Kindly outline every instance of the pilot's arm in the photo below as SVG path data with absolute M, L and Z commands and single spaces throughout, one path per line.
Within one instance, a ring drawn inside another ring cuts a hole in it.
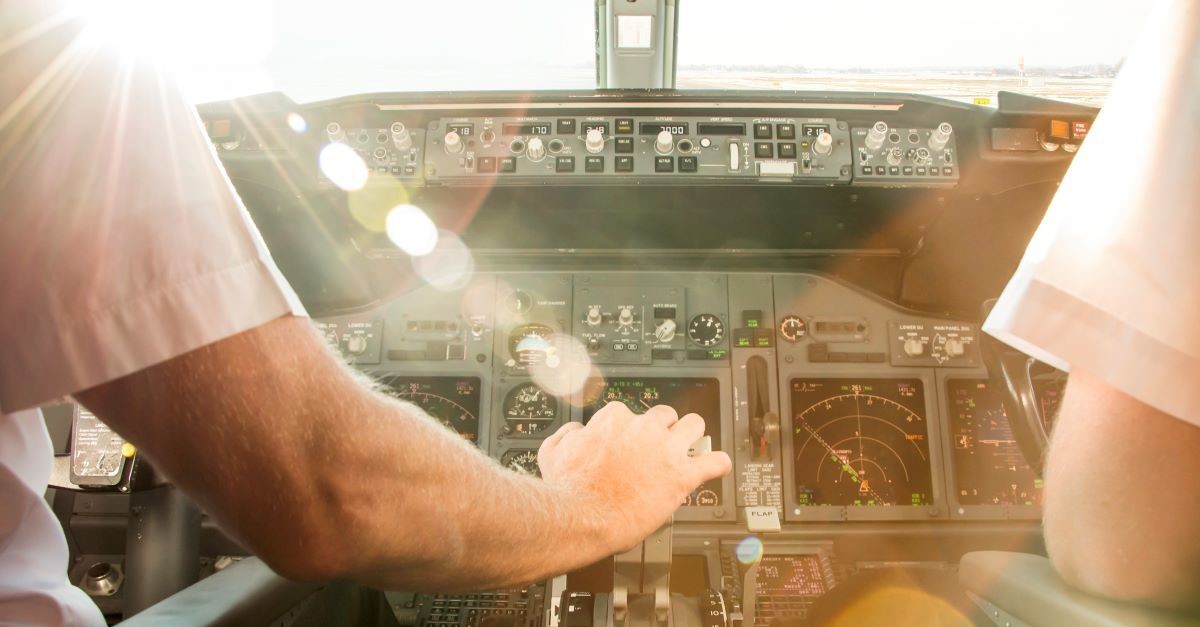
M 1200 3 L 1183 0 L 1161 4 L 1129 58 L 1105 105 L 985 329 L 1016 348 L 1070 372 L 1068 387 L 1051 439 L 1046 471 L 1044 528 L 1050 558 L 1064 578 L 1084 590 L 1112 597 L 1169 606 L 1194 605 L 1200 592 L 1200 494 L 1194 481 L 1200 476 Z
M 4 204 L 0 234 L 0 409 L 0 427 L 41 439 L 37 415 L 22 411 L 70 393 L 124 436 L 229 532 L 283 575 L 312 580 L 343 578 L 408 590 L 481 588 L 531 581 L 578 567 L 635 544 L 664 522 L 697 484 L 728 472 L 730 461 L 723 452 L 688 458 L 687 449 L 703 432 L 704 422 L 694 414 L 680 418 L 665 406 L 637 419 L 621 406 L 607 407 L 586 427 L 569 425 L 546 441 L 540 454 L 545 481 L 506 471 L 414 407 L 373 392 L 326 346 L 279 272 L 217 160 L 193 109 L 155 67 L 82 36 L 77 22 L 13 21 L 40 3 L 1 4 L 6 48 L 0 59 L 0 196 Z M 38 494 L 16 480 L 43 476 L 4 457 L 0 462 L 0 496 Z M 13 530 L 0 525 L 0 546 Z

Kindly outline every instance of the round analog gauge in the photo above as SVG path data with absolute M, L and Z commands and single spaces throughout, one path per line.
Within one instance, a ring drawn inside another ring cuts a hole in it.
M 504 401 L 503 411 L 506 422 L 505 433 L 512 435 L 528 435 L 540 432 L 549 426 L 557 416 L 558 408 L 557 399 L 532 383 L 527 383 L 518 386 L 509 392 Z
M 712 314 L 699 314 L 690 321 L 688 328 L 688 336 L 696 345 L 707 348 L 715 346 L 723 340 L 725 334 L 724 323 L 716 316 Z
M 537 365 L 545 362 L 550 350 L 550 338 L 554 331 L 548 326 L 543 324 L 526 324 L 513 329 L 509 336 L 509 350 L 512 357 L 521 365 Z
M 806 335 L 806 325 L 803 319 L 798 316 L 792 315 L 788 315 L 781 320 L 780 325 L 780 334 L 787 342 L 797 342 Z
M 902 506 L 927 505 L 931 499 L 932 483 L 922 387 L 920 380 L 792 380 L 792 399 L 795 410 L 793 440 L 795 455 L 796 500 L 802 505 L 868 506 Z
M 540 476 L 540 469 L 538 465 L 537 454 L 537 450 L 527 449 L 515 449 L 506 452 L 502 457 L 501 464 L 505 467 L 515 472 L 536 476 Z

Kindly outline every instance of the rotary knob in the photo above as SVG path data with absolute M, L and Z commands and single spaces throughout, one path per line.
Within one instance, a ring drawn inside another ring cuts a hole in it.
M 884 139 L 886 138 L 889 128 L 885 122 L 881 121 L 877 121 L 868 132 L 865 140 L 866 146 L 869 150 L 874 151 L 878 150 L 882 147 Z
M 944 347 L 946 355 L 950 358 L 955 358 L 963 356 L 965 353 L 965 346 L 963 340 L 956 338 L 948 338 L 945 342 Z
M 600 153 L 604 147 L 604 136 L 600 129 L 594 128 L 587 131 L 585 139 L 585 147 L 588 152 L 593 154 Z
M 393 143 L 397 150 L 405 151 L 412 147 L 412 139 L 408 130 L 404 124 L 400 122 L 394 122 L 390 127 Z
M 588 310 L 586 318 L 586 323 L 591 327 L 595 327 L 601 324 L 602 320 L 602 314 L 599 307 L 593 307 Z
M 530 139 L 529 138 L 526 149 L 526 156 L 532 161 L 540 161 L 545 157 L 546 149 L 544 142 L 539 137 L 534 137 Z
M 331 122 L 327 124 L 326 129 L 327 136 L 330 142 L 333 143 L 341 142 L 345 140 L 345 131 L 339 123 L 335 122 Z
M 910 357 L 918 357 L 924 354 L 925 350 L 925 342 L 917 338 L 907 338 L 903 344 L 903 349 L 905 354 Z
M 660 154 L 666 155 L 670 153 L 674 146 L 674 142 L 672 134 L 669 131 L 663 130 L 657 136 L 655 143 L 655 150 Z
M 929 140 L 929 149 L 936 151 L 941 150 L 945 147 L 949 140 L 953 131 L 951 124 L 943 121 L 931 134 Z
M 903 150 L 899 147 L 894 147 L 887 152 L 887 160 L 890 165 L 897 166 L 902 162 L 904 155 Z
M 359 335 L 350 335 L 346 341 L 346 351 L 353 355 L 362 355 L 367 349 L 368 343 L 366 337 Z
M 676 337 L 677 325 L 675 321 L 671 319 L 667 319 L 658 324 L 655 329 L 654 334 L 657 341 L 661 343 L 669 343 Z
M 627 308 L 624 308 L 620 310 L 618 317 L 618 323 L 623 326 L 627 326 L 632 324 L 633 320 L 633 314 L 631 309 Z
M 462 152 L 463 148 L 463 144 L 461 136 L 456 131 L 450 131 L 445 134 L 443 141 L 445 151 L 450 154 L 457 154 Z
M 914 152 L 913 161 L 918 166 L 923 166 L 928 165 L 931 161 L 931 154 L 928 148 L 920 147 Z
M 833 139 L 831 134 L 827 132 L 821 132 L 813 143 L 813 152 L 822 155 L 827 155 L 831 154 L 833 146 Z

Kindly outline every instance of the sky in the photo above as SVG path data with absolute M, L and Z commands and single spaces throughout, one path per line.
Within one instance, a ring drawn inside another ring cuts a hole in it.
M 171 47 L 188 91 L 196 101 L 221 99 L 278 88 L 303 101 L 371 91 L 590 88 L 594 86 L 594 4 L 592 0 L 437 0 L 340 0 L 334 3 L 311 0 L 148 0 L 113 3 L 136 8 L 136 28 Z M 795 65 L 810 68 L 858 68 L 976 66 L 1015 68 L 1022 57 L 1028 67 L 1118 63 L 1132 44 L 1149 10 L 1149 2 L 1100 0 L 825 0 L 680 0 L 679 66 Z

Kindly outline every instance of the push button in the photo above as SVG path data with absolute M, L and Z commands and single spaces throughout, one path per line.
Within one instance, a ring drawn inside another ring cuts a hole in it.
M 670 156 L 659 156 L 655 158 L 655 172 L 674 172 L 674 158 Z
M 634 158 L 631 156 L 615 156 L 615 172 L 634 172 Z
M 634 151 L 634 139 L 631 137 L 617 137 L 614 142 L 614 151 L 618 154 L 632 154 Z
M 785 139 L 795 139 L 795 125 L 791 124 L 778 124 L 776 127 L 777 138 L 782 140 Z
M 615 121 L 615 134 L 624 135 L 631 135 L 634 131 L 634 122 L 632 118 L 617 118 Z
M 576 130 L 576 120 L 572 118 L 557 119 L 557 133 L 559 134 L 574 135 Z
M 604 172 L 604 156 L 589 156 L 585 158 L 585 172 L 592 173 Z
M 696 156 L 681 156 L 679 159 L 679 172 L 696 172 L 698 169 L 698 161 Z
M 796 143 L 782 143 L 778 144 L 778 156 L 781 158 L 795 158 L 797 154 L 796 149 Z
M 756 123 L 753 128 L 754 138 L 757 139 L 772 139 L 772 125 L 768 123 Z
M 561 156 L 556 158 L 556 172 L 561 173 L 573 173 L 575 170 L 575 158 L 572 156 Z
M 757 142 L 754 144 L 755 158 L 773 158 L 774 155 L 773 144 L 769 142 Z
M 500 159 L 499 168 L 501 173 L 512 173 L 516 172 L 516 157 L 504 157 Z
M 495 157 L 479 157 L 477 164 L 477 171 L 481 173 L 492 173 L 496 171 L 497 165 Z

